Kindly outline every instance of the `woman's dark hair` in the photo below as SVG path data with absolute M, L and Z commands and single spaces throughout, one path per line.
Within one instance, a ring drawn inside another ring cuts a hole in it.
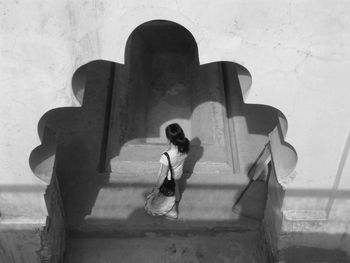
M 189 141 L 185 136 L 184 132 L 180 125 L 176 123 L 172 123 L 166 127 L 165 132 L 166 136 L 170 142 L 174 145 L 178 147 L 178 151 L 182 153 L 188 153 L 189 151 Z

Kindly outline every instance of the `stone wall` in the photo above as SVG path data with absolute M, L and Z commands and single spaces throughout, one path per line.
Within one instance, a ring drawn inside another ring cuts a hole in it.
M 41 261 L 42 262 L 58 263 L 63 262 L 63 258 L 65 249 L 66 235 L 65 223 L 64 210 L 59 184 L 55 173 L 52 177 L 51 182 L 49 186 L 46 191 L 45 197 L 49 214 L 47 218 L 46 225 L 41 235 L 42 245 L 39 253 Z
M 265 1 L 255 0 L 248 3 L 244 0 L 224 1 L 166 1 L 152 0 L 142 4 L 138 1 L 107 0 L 87 1 L 34 1 L 1 2 L 2 13 L 0 20 L 1 51 L 0 73 L 2 81 L 0 115 L 1 120 L 0 135 L 0 208 L 3 218 L 13 218 L 17 223 L 34 221 L 44 224 L 47 214 L 44 199 L 45 184 L 34 175 L 29 165 L 29 157 L 34 148 L 41 144 L 38 128 L 39 119 L 49 110 L 60 107 L 78 106 L 79 102 L 74 96 L 71 85 L 73 73 L 82 65 L 97 59 L 123 63 L 126 42 L 133 29 L 146 21 L 161 19 L 177 22 L 188 29 L 197 41 L 200 64 L 224 60 L 239 63 L 250 71 L 253 83 L 246 97 L 246 103 L 268 104 L 283 112 L 288 122 L 286 141 L 294 147 L 298 155 L 297 167 L 285 186 L 286 191 L 282 211 L 288 222 L 323 222 L 324 227 L 311 230 L 303 224 L 282 222 L 285 229 L 299 233 L 314 231 L 330 235 L 339 241 L 348 234 L 348 223 L 344 220 L 349 214 L 347 207 L 350 197 L 350 187 L 348 143 L 350 116 L 349 98 L 350 39 L 348 27 L 350 16 L 350 3 L 342 0 L 306 1 L 269 0 Z M 324 239 L 309 243 L 319 246 L 344 246 L 339 242 L 329 242 Z M 284 244 L 297 244 L 301 239 L 297 235 Z

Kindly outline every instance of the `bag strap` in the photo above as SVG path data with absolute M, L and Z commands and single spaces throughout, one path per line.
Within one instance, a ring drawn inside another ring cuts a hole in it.
M 167 158 L 168 160 L 169 166 L 171 177 L 172 179 L 173 177 L 173 171 L 170 159 L 169 154 L 166 152 L 164 152 L 164 154 Z

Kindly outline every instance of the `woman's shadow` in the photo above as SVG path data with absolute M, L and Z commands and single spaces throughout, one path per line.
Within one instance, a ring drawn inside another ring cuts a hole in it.
M 190 149 L 189 153 L 184 162 L 184 166 L 183 170 L 184 170 L 182 177 L 178 180 L 179 185 L 180 195 L 180 202 L 182 198 L 182 196 L 187 186 L 187 181 L 192 175 L 196 164 L 202 157 L 204 152 L 204 148 L 201 144 L 201 141 L 197 136 L 190 141 Z

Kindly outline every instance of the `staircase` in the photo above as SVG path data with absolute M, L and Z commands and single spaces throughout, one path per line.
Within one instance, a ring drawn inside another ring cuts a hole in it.
M 260 236 L 260 221 L 263 215 L 266 191 L 264 182 L 255 182 L 233 212 L 232 207 L 236 199 L 248 182 L 246 176 L 229 172 L 229 168 L 224 163 L 199 160 L 191 173 L 186 171 L 179 183 L 183 192 L 181 201 L 179 205 L 179 218 L 175 222 L 162 217 L 153 217 L 144 212 L 144 203 L 147 195 L 156 182 L 159 163 L 147 160 L 142 162 L 134 155 L 135 159 L 121 160 L 111 166 L 121 168 L 110 174 L 108 182 L 99 192 L 91 212 L 80 226 L 69 233 L 65 263 L 111 262 L 252 262 L 264 263 L 266 257 L 262 251 L 262 242 Z M 143 149 L 145 145 L 130 145 L 121 156 L 125 156 L 125 152 Z M 149 152 L 153 152 L 152 146 L 147 145 Z M 154 145 L 155 148 L 165 146 Z
M 219 71 L 218 65 L 210 65 L 202 71 L 201 89 L 193 99 L 199 105 L 192 114 L 190 134 L 193 138 L 188 162 L 185 166 L 185 173 L 179 183 L 183 195 L 179 207 L 179 218 L 175 221 L 170 221 L 163 217 L 152 217 L 144 211 L 145 198 L 155 184 L 158 170 L 160 153 L 167 149 L 162 138 L 148 141 L 120 141 L 120 149 L 110 162 L 112 172 L 108 174 L 100 174 L 96 169 L 100 155 L 104 108 L 98 101 L 104 101 L 105 91 L 95 88 L 103 83 L 99 78 L 88 83 L 81 114 L 75 118 L 74 125 L 61 132 L 57 150 L 57 172 L 60 179 L 68 229 L 65 257 L 65 263 L 148 262 L 218 262 L 261 263 L 267 262 L 260 234 L 260 229 L 266 198 L 266 186 L 264 182 L 254 182 L 234 211 L 233 205 L 241 192 L 248 183 L 246 167 L 256 158 L 256 153 L 246 147 L 252 139 L 239 136 L 237 143 L 240 154 L 241 173 L 237 173 L 233 166 L 238 161 L 231 158 L 235 155 L 231 141 L 233 121 L 241 121 L 238 126 L 240 130 L 235 131 L 237 135 L 246 134 L 247 124 L 243 118 L 226 118 L 232 113 L 225 113 L 224 94 L 214 95 L 222 89 L 214 90 L 212 75 L 205 73 L 213 67 Z M 115 112 L 116 116 L 111 117 L 122 121 L 113 124 L 110 129 L 110 145 L 124 137 L 124 128 L 118 126 L 130 120 L 121 117 Z M 218 96 L 217 102 L 202 103 L 210 100 L 199 96 Z M 166 96 L 180 96 L 168 92 Z M 208 92 L 203 91 L 205 86 L 210 87 Z M 95 69 L 101 72 L 101 64 Z M 227 97 L 227 103 L 232 104 L 231 100 Z M 101 75 L 102 81 L 108 77 Z M 151 137 L 156 134 L 151 130 Z M 198 144 L 196 137 L 201 138 Z M 123 110 L 121 106 L 117 109 Z

